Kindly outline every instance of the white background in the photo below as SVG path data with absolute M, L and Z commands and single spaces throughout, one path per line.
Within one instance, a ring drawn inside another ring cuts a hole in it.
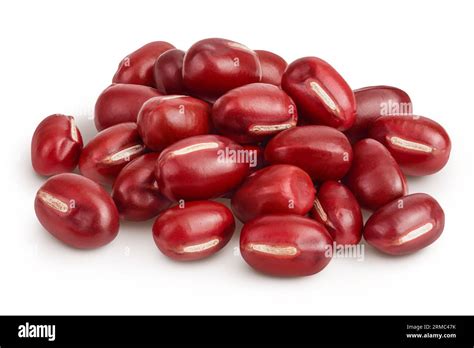
M 265 1 L 80 1 L 2 1 L 0 7 L 1 168 L 0 173 L 0 314 L 474 314 L 473 258 L 474 254 L 473 203 L 473 104 L 474 99 L 473 6 L 469 1 Z M 95 99 L 109 83 L 121 58 L 148 41 L 165 40 L 184 50 L 200 38 L 227 37 L 254 48 L 276 51 L 289 61 L 311 54 L 327 60 L 341 73 L 353 88 L 382 84 L 400 86 L 411 95 L 416 113 L 428 116 L 443 124 L 451 136 L 453 147 L 451 159 L 446 168 L 436 175 L 409 181 L 411 192 L 428 192 L 438 199 L 446 214 L 446 228 L 440 239 L 430 247 L 411 256 L 395 258 L 384 256 L 367 247 L 364 261 L 335 259 L 318 275 L 297 279 L 280 279 L 263 276 L 252 271 L 234 250 L 238 243 L 238 233 L 229 245 L 215 257 L 197 263 L 176 263 L 165 258 L 156 248 L 151 237 L 151 222 L 141 224 L 123 223 L 120 234 L 112 244 L 94 251 L 79 251 L 66 247 L 49 236 L 37 222 L 33 208 L 34 195 L 44 180 L 34 174 L 30 165 L 30 138 L 38 122 L 51 113 L 74 114 L 86 141 L 95 133 L 92 116 Z

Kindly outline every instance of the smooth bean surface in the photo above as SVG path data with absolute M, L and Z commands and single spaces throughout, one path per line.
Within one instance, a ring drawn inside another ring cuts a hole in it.
M 397 163 L 386 148 L 380 143 L 372 139 L 363 139 L 356 143 L 353 148 L 354 154 L 354 159 L 350 170 L 345 179 L 346 183 L 357 199 L 360 205 L 371 210 L 375 210 L 391 201 L 407 194 L 408 190 L 405 176 Z
M 356 105 L 355 98 L 353 92 L 347 83 L 342 77 L 333 67 L 323 60 L 315 57 L 305 57 L 297 60 L 290 64 L 283 75 L 282 80 L 282 87 L 290 96 L 295 102 L 302 117 L 312 124 L 318 124 L 330 126 L 342 130 L 347 130 L 355 123 Z
M 232 236 L 235 228 L 235 223 L 234 218 L 231 212 L 227 207 L 220 203 L 211 201 L 196 201 L 192 202 L 187 202 L 184 207 L 176 206 L 161 214 L 156 220 L 153 226 L 153 236 L 156 244 L 160 251 L 167 256 L 175 260 L 182 261 L 190 261 L 202 259 L 214 254 L 220 250 L 228 243 Z
M 308 276 L 319 272 L 327 266 L 331 259 L 333 240 L 323 225 L 311 219 L 296 215 L 268 215 L 253 220 L 244 225 L 240 238 L 240 251 L 245 261 L 252 267 L 260 272 L 276 276 Z
M 428 118 L 420 116 L 388 116 L 376 120 L 371 126 L 369 131 L 370 137 L 382 143 L 390 152 L 406 175 L 418 176 L 429 175 L 440 171 L 447 163 L 450 155 L 451 147 L 451 141 L 445 129 L 438 123 Z
M 72 247 L 84 249 L 96 248 L 109 243 L 117 236 L 119 227 L 119 217 L 117 209 L 112 199 L 101 186 L 89 179 L 79 175 L 70 173 L 65 173 L 51 177 L 37 192 L 35 200 L 35 211 L 38 219 L 44 228 L 56 238 Z
M 297 110 L 295 105 L 289 96 L 283 91 L 274 85 L 262 83 L 255 83 L 233 89 L 218 99 L 213 106 L 212 111 L 212 117 L 213 123 L 219 133 L 241 144 L 254 143 L 260 142 L 282 131 L 296 126 L 297 120 Z
M 290 165 L 272 165 L 256 172 L 247 178 L 235 193 L 232 199 L 232 209 L 235 214 L 241 221 L 246 222 L 254 218 L 265 215 L 278 214 L 291 214 L 304 215 L 308 213 L 312 207 L 315 195 L 315 191 L 314 186 L 308 174 L 298 167 Z
M 367 242 L 382 252 L 393 255 L 399 255 L 410 254 L 428 246 L 438 239 L 442 233 L 444 228 L 445 220 L 444 212 L 436 200 L 427 194 L 417 193 L 394 200 L 378 210 L 369 218 L 364 229 L 364 237 Z

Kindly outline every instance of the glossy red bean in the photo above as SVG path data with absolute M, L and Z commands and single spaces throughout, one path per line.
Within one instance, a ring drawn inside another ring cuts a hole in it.
M 74 117 L 57 114 L 46 117 L 38 126 L 33 135 L 31 143 L 31 159 L 33 168 L 38 174 L 48 176 L 71 171 L 76 167 L 83 147 L 83 142 L 81 134 L 75 123 Z
M 255 50 L 258 56 L 261 65 L 262 73 L 262 77 L 261 82 L 275 85 L 280 87 L 283 73 L 287 67 L 287 62 L 283 58 L 276 54 L 268 51 L 262 50 Z
M 317 221 L 323 224 L 331 235 L 337 244 L 344 245 L 358 244 L 361 240 L 363 223 L 362 215 L 360 207 L 356 199 L 350 190 L 342 184 L 335 181 L 326 181 L 319 187 L 312 211 L 312 217 Z
M 257 55 L 254 51 L 239 43 L 225 39 L 215 38 L 212 38 L 199 41 L 192 46 L 187 52 L 184 58 L 183 67 L 183 81 L 186 89 L 194 95 L 209 101 L 213 101 L 230 90 L 251 83 L 260 82 L 262 73 L 260 63 Z
M 141 47 L 127 56 L 121 61 L 113 78 L 113 83 L 139 84 L 153 87 L 155 86 L 154 75 L 154 64 L 161 54 L 176 47 L 165 41 L 154 41 L 156 42 L 151 42 Z
M 95 107 L 94 120 L 97 131 L 100 131 L 114 125 L 129 122 L 137 122 L 138 113 L 144 102 L 151 98 L 162 95 L 155 89 L 147 86 L 128 84 L 112 84 L 103 91 L 98 98 Z
M 310 123 L 330 126 L 342 130 L 347 130 L 354 124 L 356 108 L 354 93 L 346 82 L 333 67 L 326 62 L 316 57 L 306 57 L 297 60 L 289 65 L 282 77 L 282 87 L 292 98 L 298 107 L 301 116 L 307 119 Z
M 428 246 L 438 239 L 444 228 L 445 219 L 443 210 L 435 199 L 427 194 L 419 193 L 403 197 L 389 203 L 378 210 L 369 218 L 364 229 L 364 237 L 367 242 L 382 252 L 393 255 L 402 255 L 412 253 Z
M 312 207 L 315 196 L 315 188 L 308 174 L 298 167 L 290 165 L 274 165 L 262 169 L 249 176 L 234 194 L 232 200 L 232 209 L 239 220 L 246 222 L 259 216 L 277 214 L 287 214 L 306 215 Z
M 223 204 L 211 201 L 197 201 L 186 203 L 184 207 L 176 206 L 161 214 L 156 220 L 153 226 L 153 236 L 156 244 L 160 250 L 167 256 L 175 260 L 182 261 L 189 261 L 202 259 L 214 254 L 220 250 L 228 243 L 232 236 L 235 228 L 235 223 L 234 218 L 230 210 Z
M 179 140 L 197 135 L 209 134 L 211 128 L 210 111 L 211 110 L 209 104 L 201 100 L 187 96 L 180 96 L 176 95 L 159 97 L 148 100 L 143 106 L 139 113 L 137 124 L 139 133 L 147 147 L 155 151 L 160 151 Z
M 135 158 L 145 153 L 145 147 L 140 138 L 137 129 L 136 123 L 122 123 L 106 129 L 97 134 L 84 148 L 80 158 L 79 165 L 80 172 L 85 176 L 101 184 L 112 184 L 115 178 L 123 167 Z
M 150 219 L 156 216 L 171 205 L 170 201 L 161 195 L 160 191 L 155 179 L 154 172 L 155 166 L 159 153 L 148 153 L 137 158 L 125 166 L 120 172 L 115 181 L 113 186 L 112 197 L 118 209 L 120 215 L 123 219 L 133 221 L 142 221 Z
M 112 199 L 102 187 L 89 179 L 76 174 L 66 173 L 51 177 L 37 192 L 34 205 L 37 217 L 44 228 L 56 238 L 73 247 L 87 249 L 99 247 L 109 243 L 116 237 L 119 227 L 119 215 Z
M 420 176 L 432 174 L 441 170 L 447 163 L 450 155 L 451 143 L 449 136 L 443 127 L 436 122 L 428 118 L 419 116 L 388 116 L 376 120 L 371 126 L 369 131 L 370 137 L 382 143 L 388 149 L 403 171 L 406 175 Z
M 240 238 L 240 248 L 241 254 L 246 262 L 255 269 L 261 272 L 277 276 L 307 276 L 317 273 L 327 266 L 331 259 L 333 240 L 323 225 L 311 219 L 296 215 L 269 215 L 255 219 L 244 225 Z
M 296 106 L 288 95 L 283 91 L 274 85 L 261 83 L 255 83 L 233 89 L 218 99 L 213 106 L 212 113 L 212 118 L 214 126 L 219 133 L 241 144 L 252 143 L 258 143 L 282 131 L 296 126 L 297 120 L 297 113 Z
M 368 132 L 370 126 L 378 117 L 394 114 L 403 114 L 407 115 L 412 113 L 412 105 L 411 100 L 406 92 L 398 88 L 387 86 L 372 86 L 359 89 L 354 91 L 357 108 L 356 109 L 356 120 L 353 126 L 345 132 L 351 142 L 354 143 L 361 139 L 369 137 Z
M 352 162 L 352 148 L 346 136 L 341 132 L 333 128 L 325 126 L 302 126 L 290 129 L 280 133 L 270 140 L 265 149 L 265 160 L 272 164 L 291 164 L 299 167 L 306 171 L 316 181 L 339 180 L 346 174 L 350 167 Z
M 182 73 L 182 69 L 185 52 L 177 49 L 170 49 L 159 56 L 154 65 L 154 79 L 156 88 L 163 94 L 184 94 L 186 93 L 183 82 Z
M 407 186 L 406 179 L 400 168 L 387 149 L 380 143 L 372 139 L 363 139 L 356 143 L 353 148 L 354 154 L 354 159 L 350 170 L 345 179 L 346 183 L 357 199 L 360 205 L 368 209 L 375 210 L 391 201 L 407 194 Z
M 161 154 L 157 162 L 155 173 L 160 190 L 166 197 L 172 200 L 197 200 L 208 199 L 221 196 L 237 187 L 248 174 L 249 162 L 243 148 L 229 139 L 221 136 L 213 135 L 202 135 L 181 140 L 165 149 Z

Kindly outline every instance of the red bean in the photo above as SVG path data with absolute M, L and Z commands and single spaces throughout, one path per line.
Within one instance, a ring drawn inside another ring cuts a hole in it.
M 265 160 L 272 164 L 291 164 L 300 167 L 310 175 L 312 179 L 320 181 L 333 180 L 339 180 L 346 174 L 350 167 L 352 162 L 352 150 L 349 142 L 343 133 L 333 128 L 325 126 L 302 126 L 290 129 L 280 133 L 270 140 L 265 150 Z
M 238 186 L 247 175 L 249 168 L 249 163 L 242 147 L 225 137 L 214 135 L 202 135 L 181 140 L 165 149 L 161 154 L 157 162 L 155 173 L 160 190 L 166 197 L 172 200 L 202 200 L 221 196 Z
M 360 207 L 356 199 L 349 189 L 339 182 L 333 181 L 326 181 L 319 187 L 312 211 L 312 215 L 315 220 L 323 224 L 331 235 L 337 244 L 344 245 L 358 244 L 361 240 L 363 223 Z
M 240 43 L 224 39 L 216 38 L 211 38 L 199 41 L 192 46 L 187 52 L 184 58 L 183 67 L 183 81 L 185 86 L 192 94 L 209 101 L 214 101 L 219 97 L 234 88 L 260 81 L 262 73 L 260 63 L 256 53 Z
M 115 178 L 126 164 L 135 158 L 141 155 L 145 152 L 145 148 L 138 134 L 136 123 L 121 123 L 106 129 L 97 134 L 84 148 L 80 158 L 79 165 L 80 172 L 85 176 L 101 184 L 112 184 Z
M 290 165 L 274 165 L 262 169 L 249 176 L 239 189 L 235 193 L 232 199 L 232 209 L 235 214 L 241 221 L 246 222 L 254 218 L 265 215 L 278 214 L 287 214 L 306 215 L 312 207 L 315 195 L 315 189 L 310 177 L 300 168 Z
M 56 238 L 73 247 L 87 249 L 99 247 L 109 243 L 116 237 L 119 227 L 119 216 L 113 201 L 105 190 L 99 185 L 89 179 L 76 174 L 68 173 L 66 174 L 59 174 L 50 178 L 38 191 L 35 200 L 35 211 L 38 219 L 44 228 Z
M 156 88 L 163 94 L 185 94 L 186 92 L 183 84 L 182 69 L 185 52 L 177 49 L 170 49 L 159 56 L 154 65 L 154 79 Z
M 222 204 L 211 201 L 197 201 L 186 203 L 184 207 L 176 206 L 161 214 L 156 220 L 153 226 L 153 236 L 156 244 L 162 253 L 175 260 L 182 261 L 199 260 L 214 254 L 220 250 L 228 243 L 232 236 L 235 228 L 235 223 L 234 218 L 230 210 Z
M 31 158 L 33 169 L 40 175 L 48 176 L 71 171 L 76 167 L 83 147 L 83 142 L 81 134 L 74 121 L 74 117 L 57 114 L 46 117 L 38 126 L 33 135 L 31 145 Z
M 141 47 L 127 56 L 121 61 L 113 78 L 113 83 L 135 84 L 155 87 L 154 74 L 154 64 L 161 54 L 171 49 L 176 48 L 171 44 L 164 41 L 154 41 L 156 42 L 151 42 Z
M 241 144 L 252 143 L 257 143 L 269 138 L 269 137 L 282 131 L 296 126 L 297 120 L 297 113 L 296 106 L 288 95 L 283 91 L 274 85 L 261 83 L 255 83 L 233 89 L 218 99 L 213 106 L 212 113 L 212 117 L 214 125 L 219 133 Z
M 428 118 L 419 116 L 387 116 L 377 120 L 372 124 L 369 132 L 371 137 L 380 142 L 387 148 L 400 166 L 403 172 L 408 175 L 419 176 L 427 175 L 435 173 L 442 169 L 446 164 L 449 158 L 451 147 L 451 142 L 447 133 L 441 125 L 434 121 Z
M 385 147 L 380 143 L 372 139 L 363 139 L 356 143 L 353 148 L 354 154 L 354 159 L 350 170 L 345 180 L 349 188 L 354 194 L 360 205 L 368 209 L 375 210 L 393 200 L 403 196 L 407 193 L 407 186 L 406 179 L 396 162 Z
M 356 120 L 353 126 L 345 133 L 353 144 L 361 139 L 369 137 L 368 132 L 370 125 L 378 118 L 382 116 L 394 114 L 412 114 L 412 106 L 410 98 L 406 92 L 398 88 L 387 86 L 372 86 L 359 89 L 354 91 L 357 108 L 356 109 Z
M 282 87 L 292 98 L 295 102 L 302 117 L 306 118 L 311 124 L 320 124 L 330 126 L 342 130 L 347 130 L 354 124 L 356 107 L 354 93 L 346 82 L 333 67 L 326 62 L 316 57 L 306 57 L 297 60 L 289 65 L 282 77 Z
M 198 99 L 186 96 L 179 96 L 177 95 L 152 98 L 145 103 L 139 113 L 137 124 L 139 133 L 147 147 L 155 151 L 160 151 L 179 140 L 193 136 L 207 134 L 210 132 L 211 125 L 210 120 L 210 107 L 208 103 Z
M 104 90 L 98 98 L 95 107 L 94 121 L 97 130 L 100 131 L 117 124 L 128 122 L 137 122 L 138 113 L 144 102 L 153 97 L 162 95 L 155 89 L 147 86 L 128 84 L 113 84 Z
M 137 158 L 125 166 L 120 172 L 115 181 L 113 186 L 112 197 L 118 209 L 120 216 L 126 220 L 135 221 L 142 221 L 150 219 L 154 217 L 171 205 L 170 201 L 161 195 L 153 173 L 159 153 L 148 153 Z
M 443 210 L 435 199 L 427 194 L 419 193 L 403 197 L 389 203 L 378 210 L 369 218 L 364 229 L 364 237 L 367 242 L 382 252 L 393 255 L 402 255 L 412 253 L 428 246 L 438 239 L 444 228 L 445 219 Z
M 268 51 L 262 50 L 255 50 L 258 56 L 261 65 L 262 71 L 262 77 L 261 82 L 275 85 L 280 87 L 283 73 L 287 67 L 287 62 L 283 58 L 276 54 Z
M 245 261 L 255 269 L 261 272 L 277 276 L 307 276 L 317 273 L 327 266 L 331 259 L 333 239 L 324 227 L 316 221 L 298 215 L 269 215 L 255 219 L 244 225 L 240 238 L 240 251 Z

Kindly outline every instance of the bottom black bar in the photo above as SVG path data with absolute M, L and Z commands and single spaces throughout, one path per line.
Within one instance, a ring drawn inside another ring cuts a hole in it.
M 275 316 L 240 316 L 236 317 L 196 316 L 179 317 L 175 316 L 148 316 L 144 317 L 132 316 L 13 316 L 7 317 L 0 317 L 0 348 L 31 346 L 38 347 L 56 346 L 72 347 L 113 345 L 118 346 L 143 347 L 150 346 L 203 346 L 236 344 L 240 346 L 252 346 L 283 345 L 289 347 L 327 347 L 367 345 L 418 346 L 448 345 L 450 347 L 474 347 L 474 317 L 470 316 L 298 316 L 291 317 Z

